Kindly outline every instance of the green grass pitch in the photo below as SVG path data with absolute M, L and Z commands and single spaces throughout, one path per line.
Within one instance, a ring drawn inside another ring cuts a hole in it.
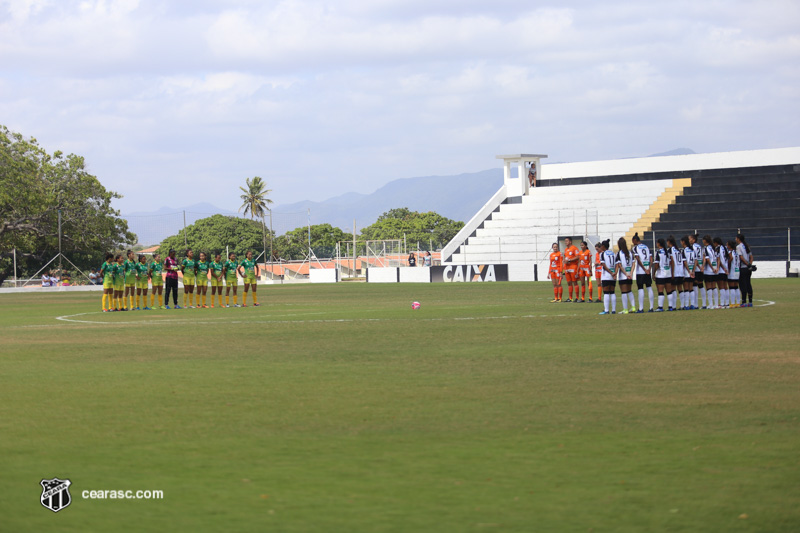
M 800 531 L 800 287 L 798 280 L 755 280 L 757 308 L 601 317 L 599 304 L 549 304 L 552 291 L 545 283 L 284 285 L 260 287 L 260 308 L 100 313 L 100 293 L 1 294 L 0 303 L 0 531 L 454 531 Z M 70 478 L 73 504 L 57 514 L 39 504 L 41 478 Z M 163 490 L 164 500 L 85 500 L 82 490 Z

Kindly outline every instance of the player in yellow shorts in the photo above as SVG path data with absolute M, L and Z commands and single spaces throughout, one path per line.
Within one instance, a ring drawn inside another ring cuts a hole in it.
M 206 298 L 208 286 L 208 273 L 210 266 L 210 262 L 207 261 L 207 255 L 203 252 L 199 252 L 199 260 L 196 264 L 196 281 L 197 307 L 208 308 L 206 304 Z M 202 296 L 202 306 L 199 304 Z
M 164 282 L 162 273 L 163 271 L 163 264 L 160 259 L 160 254 L 154 253 L 152 262 L 148 266 L 148 271 L 152 286 L 151 301 L 150 307 L 154 309 L 156 308 L 156 298 L 158 298 L 158 307 L 163 308 L 163 292 Z
M 223 274 L 225 279 L 226 289 L 225 297 L 226 307 L 230 307 L 229 295 L 232 288 L 233 290 L 233 295 L 234 307 L 239 307 L 237 299 L 238 280 L 237 276 L 238 264 L 235 253 L 230 253 L 227 260 L 223 266 Z
M 259 274 L 259 269 L 255 261 L 252 260 L 253 252 L 249 250 L 246 254 L 246 259 L 242 261 L 239 265 L 244 282 L 243 307 L 246 307 L 246 302 L 248 290 L 252 287 L 254 306 L 259 306 L 257 298 L 257 278 Z
M 113 254 L 107 253 L 105 256 L 105 261 L 101 267 L 100 272 L 103 277 L 103 289 L 102 306 L 103 312 L 109 312 L 113 307 L 114 277 L 114 267 Z
M 218 294 L 219 307 L 223 307 L 222 298 L 223 276 L 222 278 L 223 265 L 221 261 L 221 254 L 217 253 L 214 258 L 214 261 L 210 263 L 210 269 L 209 269 L 211 276 L 210 281 L 212 293 L 211 294 L 211 308 L 214 308 L 214 298 L 215 294 Z
M 196 267 L 196 262 L 194 258 L 193 252 L 190 248 L 186 253 L 186 257 L 181 264 L 181 270 L 183 274 L 184 295 L 183 298 L 185 309 L 187 306 L 187 295 L 189 299 L 189 308 L 195 308 L 191 304 L 194 291 Z
M 136 287 L 136 305 L 135 310 L 141 310 L 141 305 L 140 301 L 144 296 L 144 310 L 151 310 L 147 305 L 148 279 L 148 266 L 146 262 L 146 256 L 140 253 L 139 257 L 139 261 L 136 265 L 136 272 L 137 276 Z
M 136 263 L 134 254 L 131 250 L 127 250 L 127 258 L 124 262 L 124 282 L 125 288 L 123 307 L 124 310 L 133 310 L 134 306 L 134 298 L 136 290 L 137 273 L 136 268 Z
M 116 311 L 125 310 L 124 305 L 125 276 L 124 257 L 121 253 L 115 257 L 115 264 L 113 270 L 113 283 L 114 291 L 115 309 Z

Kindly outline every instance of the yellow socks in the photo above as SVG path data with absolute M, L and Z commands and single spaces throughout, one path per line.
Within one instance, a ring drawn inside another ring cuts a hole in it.
M 233 296 L 234 305 L 238 305 L 238 296 L 235 292 Z
M 252 296 L 254 303 L 254 304 L 258 304 L 257 293 L 256 291 L 253 291 Z
M 227 293 L 225 296 L 225 302 L 226 306 L 229 306 L 230 302 L 230 297 Z
M 104 293 L 103 292 L 102 299 L 102 308 L 104 311 L 107 310 L 106 304 L 107 302 L 107 295 Z
M 222 295 L 220 292 L 218 295 L 219 306 L 222 307 L 223 303 L 222 302 Z M 226 300 L 227 302 L 227 298 L 226 296 Z
M 208 295 L 204 294 L 202 296 L 203 307 L 207 306 L 207 296 Z M 213 305 L 213 302 L 212 303 Z

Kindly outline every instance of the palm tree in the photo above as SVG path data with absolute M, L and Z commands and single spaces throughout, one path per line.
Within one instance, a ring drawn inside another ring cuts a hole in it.
M 268 206 L 274 202 L 267 195 L 273 191 L 266 188 L 266 184 L 261 177 L 255 176 L 256 177 L 246 179 L 246 188 L 240 186 L 240 190 L 244 193 L 240 195 L 243 203 L 239 210 L 243 211 L 245 215 L 249 214 L 253 220 L 256 216 L 261 219 L 262 225 L 264 250 L 266 253 L 266 229 L 265 218 L 266 212 L 270 210 Z M 270 261 L 272 258 L 272 251 L 270 249 Z M 272 241 L 269 246 L 272 249 Z M 272 240 L 272 236 L 270 236 L 270 241 Z
M 245 194 L 239 195 L 243 202 L 238 211 L 244 211 L 244 215 L 250 214 L 251 218 L 258 217 L 263 220 L 265 215 L 265 211 L 269 209 L 268 205 L 274 202 L 266 196 L 273 191 L 265 188 L 266 184 L 260 177 L 256 176 L 252 179 L 246 178 L 246 188 L 240 186 L 240 190 Z

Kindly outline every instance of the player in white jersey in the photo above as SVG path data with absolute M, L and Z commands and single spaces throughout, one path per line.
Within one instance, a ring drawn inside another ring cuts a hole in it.
M 741 293 L 738 288 L 739 287 L 740 271 L 740 260 L 738 255 L 736 252 L 736 244 L 732 241 L 728 241 L 727 245 L 727 249 L 730 259 L 730 266 L 728 276 L 728 283 L 730 303 L 730 308 L 736 308 L 740 307 L 741 301 Z
M 694 304 L 696 308 L 700 308 L 700 302 L 702 302 L 702 308 L 706 309 L 706 290 L 704 286 L 703 259 L 703 248 L 698 242 L 697 235 L 693 234 L 689 236 L 689 242 L 691 243 L 695 256 L 694 281 Z
M 672 290 L 668 292 L 668 297 L 669 311 L 675 311 L 679 309 L 678 304 L 679 293 L 683 293 L 683 284 L 685 275 L 684 260 L 683 254 L 677 247 L 677 242 L 674 236 L 670 235 L 667 240 L 669 259 L 672 266 Z
M 671 288 L 672 269 L 670 260 L 666 248 L 666 242 L 662 239 L 658 239 L 656 249 L 653 258 L 653 263 L 655 271 L 655 279 L 658 295 L 658 307 L 655 312 L 664 312 L 663 305 L 665 288 Z
M 753 293 L 751 281 L 752 271 L 756 269 L 752 264 L 754 258 L 749 247 L 746 242 L 744 235 L 738 234 L 736 237 L 737 246 L 736 251 L 740 261 L 740 277 L 741 307 L 752 307 L 752 297 Z
M 644 303 L 645 287 L 647 290 L 650 307 L 649 312 L 654 312 L 654 299 L 652 285 L 651 265 L 652 261 L 651 253 L 648 247 L 641 241 L 637 232 L 632 238 L 633 247 L 633 251 L 636 267 L 636 279 L 638 291 L 639 305 L 639 313 L 644 313 Z
M 715 250 L 717 257 L 719 269 L 718 274 L 717 284 L 719 292 L 720 306 L 723 309 L 727 309 L 729 305 L 729 292 L 728 285 L 729 257 L 728 252 L 721 238 L 717 237 L 714 238 Z
M 718 309 L 719 293 L 717 287 L 718 263 L 717 256 L 713 246 L 713 241 L 710 235 L 704 235 L 703 240 L 703 265 L 704 277 L 707 288 L 708 309 Z
M 627 243 L 623 236 L 618 241 L 618 245 L 619 251 L 617 255 L 616 268 L 617 276 L 620 288 L 623 306 L 623 310 L 620 314 L 628 314 L 628 303 L 630 303 L 632 313 L 636 311 L 635 300 L 632 291 L 633 273 L 633 269 L 635 262 L 633 254 L 628 250 Z
M 685 310 L 697 309 L 696 293 L 694 291 L 694 273 L 696 266 L 696 259 L 694 249 L 690 244 L 688 235 L 681 238 L 682 251 L 684 258 L 684 264 L 686 271 L 686 275 L 684 278 L 684 300 L 682 303 Z
M 604 315 L 611 314 L 615 314 L 616 302 L 615 285 L 616 287 L 616 256 L 610 249 L 610 241 L 606 240 L 601 243 L 601 257 L 602 269 L 601 282 L 603 287 L 604 295 L 603 299 L 604 305 L 604 311 L 598 314 Z

